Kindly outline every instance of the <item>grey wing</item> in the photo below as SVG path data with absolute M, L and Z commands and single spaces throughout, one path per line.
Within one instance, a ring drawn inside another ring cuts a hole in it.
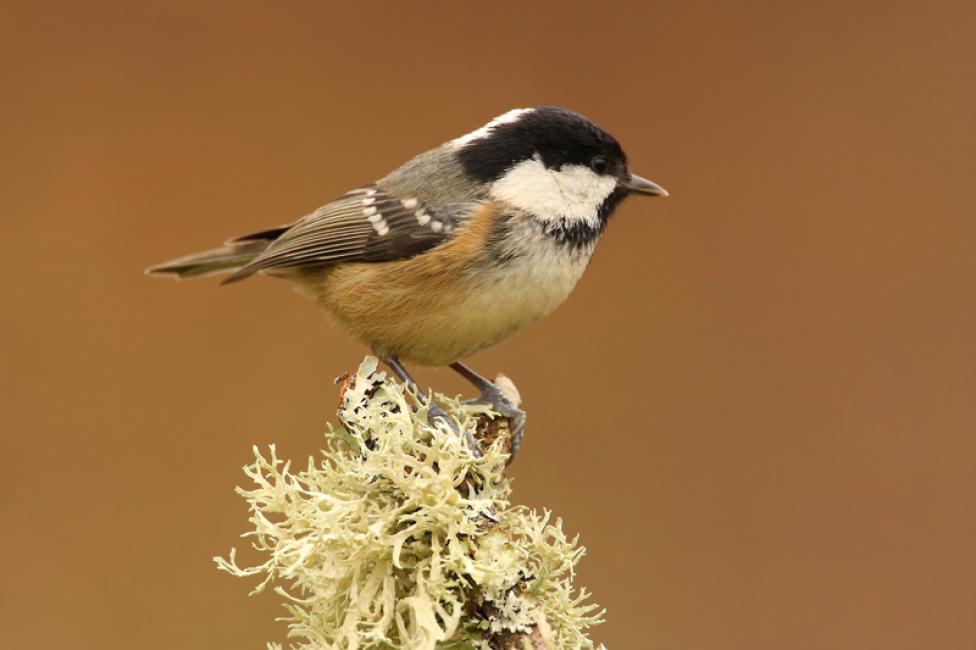
M 460 219 L 470 212 L 475 204 L 459 204 L 436 210 L 421 204 L 415 199 L 394 196 L 374 186 L 368 186 L 349 193 L 323 206 L 283 231 L 266 250 L 246 265 L 225 279 L 223 283 L 239 281 L 258 271 L 285 268 L 321 266 L 339 262 L 379 262 L 411 257 L 430 249 L 450 238 Z

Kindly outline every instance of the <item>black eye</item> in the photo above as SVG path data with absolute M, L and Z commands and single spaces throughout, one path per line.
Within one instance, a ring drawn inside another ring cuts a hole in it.
M 590 166 L 592 170 L 598 174 L 604 174 L 607 170 L 609 164 L 606 158 L 602 156 L 595 156 L 591 161 Z

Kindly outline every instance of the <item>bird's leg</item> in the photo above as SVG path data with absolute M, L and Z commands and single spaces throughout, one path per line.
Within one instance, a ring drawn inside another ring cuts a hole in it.
M 470 432 L 462 433 L 454 422 L 442 408 L 431 399 L 427 404 L 428 410 L 428 421 L 432 424 L 438 419 L 445 423 L 455 434 L 463 437 L 473 454 L 477 457 L 482 457 L 482 451 L 480 445 Z M 414 393 L 419 401 L 423 401 L 418 385 L 408 371 L 396 357 L 390 356 L 379 356 L 380 360 L 390 368 L 398 378 L 408 386 Z
M 513 460 L 518 451 L 523 437 L 526 418 L 525 412 L 520 409 L 492 382 L 461 362 L 454 362 L 450 367 L 466 379 L 480 391 L 480 397 L 474 403 L 489 405 L 498 413 L 509 420 L 511 435 L 511 454 L 509 462 Z

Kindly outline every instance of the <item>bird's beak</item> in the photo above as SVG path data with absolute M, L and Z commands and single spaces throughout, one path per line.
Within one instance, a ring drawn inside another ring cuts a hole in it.
M 630 174 L 626 180 L 622 181 L 621 186 L 630 193 L 640 194 L 652 196 L 660 196 L 665 197 L 669 196 L 669 192 L 659 185 L 635 174 Z

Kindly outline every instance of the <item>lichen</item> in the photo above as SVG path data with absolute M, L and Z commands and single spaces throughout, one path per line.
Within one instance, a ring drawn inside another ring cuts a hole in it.
M 341 426 L 328 428 L 320 461 L 309 457 L 306 469 L 293 470 L 290 462 L 279 459 L 273 445 L 265 452 L 254 449 L 254 462 L 243 469 L 254 487 L 237 489 L 250 505 L 252 529 L 243 534 L 267 560 L 254 566 L 239 566 L 233 548 L 227 558 L 214 558 L 219 568 L 239 577 L 262 576 L 253 594 L 271 587 L 285 599 L 290 637 L 296 650 L 394 648 L 426 650 L 437 648 L 497 648 L 530 633 L 550 648 L 592 648 L 585 631 L 602 619 L 585 590 L 573 589 L 574 567 L 584 552 L 575 538 L 566 537 L 560 520 L 509 502 L 511 488 L 504 474 L 507 458 L 503 437 L 499 437 L 477 458 L 458 435 L 441 425 L 429 425 L 425 409 L 408 390 L 378 370 L 375 358 L 367 358 L 347 383 L 338 408 Z M 487 410 L 441 397 L 440 401 L 460 426 L 475 429 Z

